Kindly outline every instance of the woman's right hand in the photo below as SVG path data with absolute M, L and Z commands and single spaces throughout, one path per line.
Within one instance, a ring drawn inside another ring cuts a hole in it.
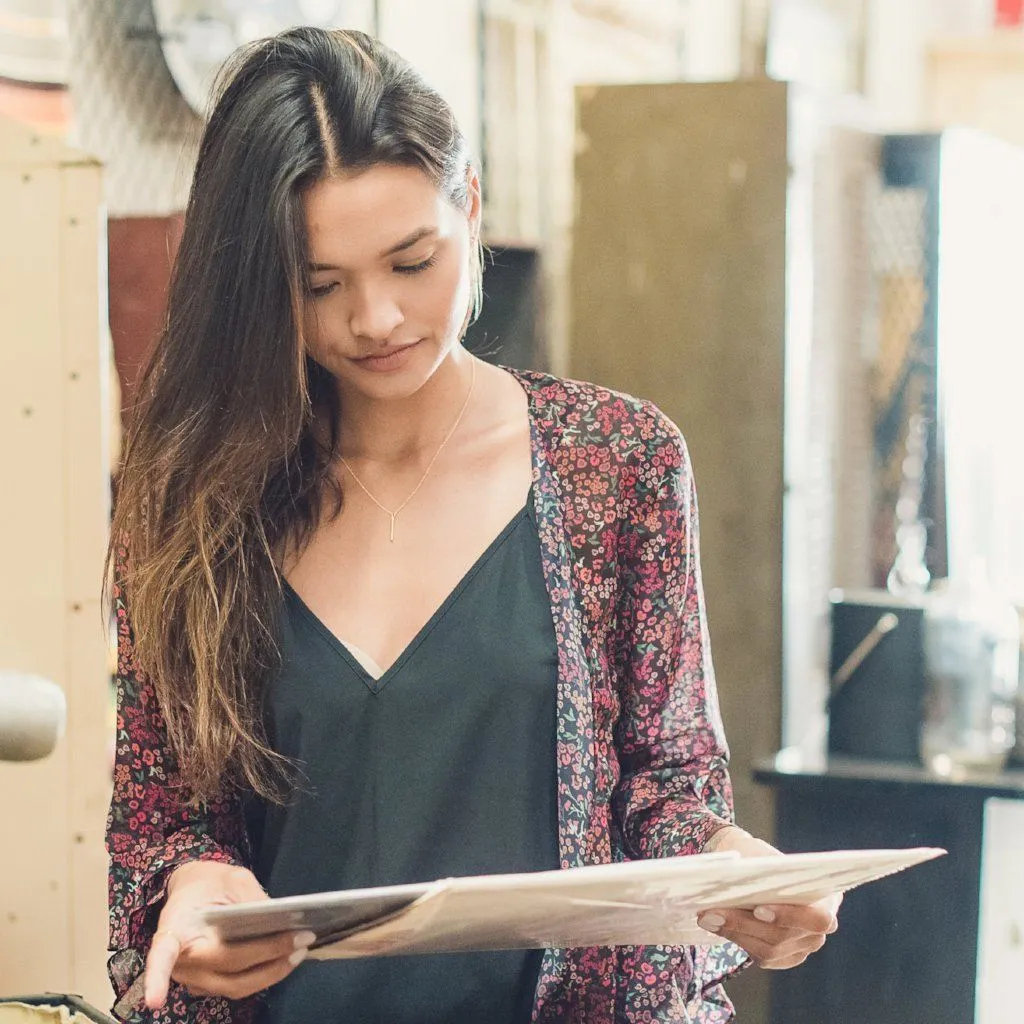
M 288 976 L 305 957 L 316 936 L 311 932 L 288 932 L 260 939 L 227 943 L 223 942 L 216 931 L 199 923 L 199 911 L 210 906 L 265 900 L 269 898 L 253 874 L 245 868 L 212 861 L 195 861 L 176 868 L 168 880 L 167 896 L 147 958 L 144 989 L 146 1006 L 154 1010 L 165 1005 L 171 979 L 185 987 L 194 995 L 240 999 L 267 988 Z

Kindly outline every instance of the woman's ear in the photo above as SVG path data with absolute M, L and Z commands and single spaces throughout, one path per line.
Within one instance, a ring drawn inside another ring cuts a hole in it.
M 475 167 L 468 165 L 466 173 L 467 188 L 466 193 L 466 212 L 469 224 L 471 242 L 476 243 L 480 237 L 482 214 L 482 195 L 479 175 Z

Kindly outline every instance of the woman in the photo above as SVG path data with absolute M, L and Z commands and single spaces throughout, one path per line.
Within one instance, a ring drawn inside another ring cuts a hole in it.
M 676 428 L 650 405 L 594 386 L 483 365 L 459 343 L 481 296 L 480 185 L 449 107 L 396 55 L 361 33 L 299 29 L 245 48 L 231 63 L 201 146 L 170 296 L 167 326 L 149 369 L 123 463 L 112 543 L 120 640 L 118 758 L 110 822 L 112 975 L 123 1015 L 151 1021 L 575 1021 L 726 1021 L 732 1014 L 718 982 L 748 958 L 736 947 L 521 951 L 302 964 L 313 935 L 292 934 L 226 947 L 195 923 L 194 910 L 210 904 L 493 871 L 526 871 L 729 848 L 755 857 L 775 851 L 735 827 L 699 580 L 696 501 L 685 448 Z M 702 921 L 767 967 L 799 964 L 834 925 L 834 904 L 708 913 Z

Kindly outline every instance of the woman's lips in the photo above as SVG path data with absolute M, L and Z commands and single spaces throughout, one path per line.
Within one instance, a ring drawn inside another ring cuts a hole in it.
M 364 357 L 354 360 L 360 367 L 375 372 L 385 372 L 397 369 L 404 365 L 410 352 L 419 345 L 419 341 L 396 348 L 384 354 Z

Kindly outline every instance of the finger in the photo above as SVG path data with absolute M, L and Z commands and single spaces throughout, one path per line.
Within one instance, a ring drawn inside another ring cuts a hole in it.
M 731 934 L 724 932 L 723 936 L 743 948 L 758 965 L 766 969 L 784 969 L 801 964 L 812 954 L 818 951 L 825 942 L 824 936 L 806 936 L 801 939 L 779 944 L 768 942 L 739 933 Z
M 807 935 L 806 931 L 793 929 L 773 923 L 761 921 L 750 911 L 733 909 L 731 910 L 713 911 L 699 915 L 698 924 L 706 930 L 730 939 L 737 935 L 771 945 L 777 946 L 790 941 L 795 941 Z
M 812 933 L 826 934 L 836 920 L 835 912 L 831 900 L 809 905 L 797 905 L 789 904 L 761 906 L 754 908 L 753 914 L 759 920 L 785 928 Z
M 755 962 L 761 969 L 774 971 L 785 970 L 800 966 L 817 950 L 813 949 L 790 954 L 771 953 L 760 959 L 755 958 Z
M 237 974 L 291 956 L 296 950 L 309 948 L 316 939 L 315 933 L 308 931 L 298 932 L 285 932 L 254 940 L 225 942 L 213 933 L 190 945 L 179 958 L 175 980 L 180 980 L 178 974 L 212 971 L 224 975 Z
M 724 928 L 729 929 L 741 929 L 754 936 L 767 938 L 771 929 L 778 930 L 780 942 L 787 934 L 828 934 L 837 927 L 837 920 L 828 910 L 820 906 L 781 905 L 777 906 L 759 906 L 750 911 L 735 908 L 704 911 L 698 916 L 698 923 L 708 931 Z
M 154 936 L 146 962 L 144 986 L 144 996 L 147 1007 L 152 1010 L 159 1009 L 166 1002 L 171 976 L 181 952 L 181 942 L 174 933 L 168 930 L 158 930 Z
M 821 947 L 825 939 L 824 933 L 815 933 L 783 927 L 758 920 L 750 911 L 732 911 L 728 912 L 710 912 L 701 916 L 698 921 L 701 926 L 741 946 L 749 952 L 758 949 L 758 958 L 785 956 L 801 954 L 805 956 Z
M 286 978 L 308 956 L 308 948 L 299 948 L 287 956 L 242 972 L 233 974 L 223 974 L 206 970 L 189 971 L 186 976 L 176 979 L 194 994 L 221 996 L 235 1000 L 247 997 L 270 987 Z

